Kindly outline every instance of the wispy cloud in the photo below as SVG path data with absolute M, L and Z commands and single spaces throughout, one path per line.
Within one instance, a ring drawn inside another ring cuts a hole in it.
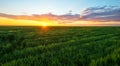
M 75 15 L 70 14 L 58 15 L 50 14 L 52 13 L 46 14 L 41 14 L 43 15 L 35 14 L 30 15 L 32 16 L 24 15 L 12 15 L 1 13 L 0 12 L 0 17 L 4 17 L 14 19 L 19 19 L 26 20 L 30 20 L 43 21 L 45 20 L 50 21 L 55 21 L 59 23 L 70 23 L 76 21 L 80 19 L 80 15 L 78 14 L 73 14 Z

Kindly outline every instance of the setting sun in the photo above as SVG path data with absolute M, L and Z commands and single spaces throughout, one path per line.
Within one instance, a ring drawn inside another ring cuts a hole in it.
M 46 26 L 46 23 L 43 23 L 43 26 Z

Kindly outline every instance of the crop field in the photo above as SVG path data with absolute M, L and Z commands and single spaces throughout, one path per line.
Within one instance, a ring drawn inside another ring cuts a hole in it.
M 0 66 L 120 66 L 120 27 L 52 27 L 46 26 L 48 27 L 0 27 Z

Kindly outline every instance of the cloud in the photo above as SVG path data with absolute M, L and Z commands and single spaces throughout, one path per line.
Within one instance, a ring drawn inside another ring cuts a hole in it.
M 51 13 L 45 14 L 40 14 L 42 15 L 38 14 L 26 15 L 12 15 L 1 13 L 0 12 L 0 17 L 4 17 L 19 20 L 19 19 L 22 20 L 28 20 L 41 21 L 45 21 L 49 22 L 54 21 L 60 24 L 72 23 L 73 24 L 75 22 L 86 21 L 90 22 L 88 21 L 99 22 L 120 22 L 120 7 L 116 6 L 105 6 L 101 7 L 93 7 L 87 8 L 84 10 L 83 10 L 82 14 L 73 14 L 69 13 L 61 15 L 56 15 Z
M 80 15 L 78 14 L 73 14 L 75 15 L 69 14 L 59 15 L 55 15 L 50 13 L 46 14 L 40 14 L 42 15 L 36 14 L 32 14 L 31 16 L 29 15 L 30 16 L 26 15 L 12 15 L 1 13 L 0 12 L 0 17 L 4 17 L 14 19 L 19 19 L 26 20 L 30 20 L 43 21 L 55 21 L 59 23 L 70 23 L 76 21 L 80 19 Z
M 120 7 L 116 6 L 111 6 L 109 7 L 106 6 L 102 7 L 94 7 L 88 8 L 83 11 L 82 16 L 83 17 L 82 20 L 88 20 L 99 21 L 103 22 L 108 21 L 112 21 L 119 22 L 120 20 Z
M 15 17 L 15 15 L 11 15 L 2 13 L 0 13 L 0 17 L 2 17 L 13 18 Z

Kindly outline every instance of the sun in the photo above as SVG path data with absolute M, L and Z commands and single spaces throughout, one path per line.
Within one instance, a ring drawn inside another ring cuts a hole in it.
M 43 26 L 47 26 L 47 25 L 44 21 Z

